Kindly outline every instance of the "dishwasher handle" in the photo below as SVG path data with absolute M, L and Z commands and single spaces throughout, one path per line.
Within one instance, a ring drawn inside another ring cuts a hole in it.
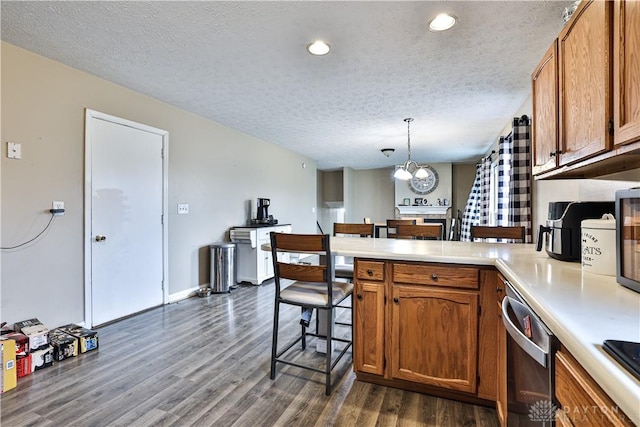
M 518 346 L 539 364 L 546 369 L 548 362 L 549 353 L 548 348 L 548 334 L 546 338 L 547 349 L 546 350 L 527 337 L 512 321 L 509 315 L 508 308 L 511 306 L 516 307 L 518 312 L 527 312 L 529 308 L 511 297 L 505 296 L 502 301 L 502 319 L 506 330 Z M 530 313 L 532 327 L 540 328 L 534 315 Z M 544 339 L 544 334 L 542 338 Z

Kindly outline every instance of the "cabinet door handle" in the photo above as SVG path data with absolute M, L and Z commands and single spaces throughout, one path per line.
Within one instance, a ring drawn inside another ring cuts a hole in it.
M 396 297 L 393 298 L 394 303 L 399 304 L 399 299 Z
M 373 276 L 373 270 L 371 269 L 367 269 L 366 271 L 369 276 Z
M 438 275 L 434 273 L 432 275 L 432 280 L 437 281 L 438 279 Z
M 357 299 L 360 300 L 362 300 L 363 297 L 362 294 L 358 293 L 357 295 Z
M 499 287 L 497 287 L 496 290 L 496 292 L 503 292 L 503 288 Z

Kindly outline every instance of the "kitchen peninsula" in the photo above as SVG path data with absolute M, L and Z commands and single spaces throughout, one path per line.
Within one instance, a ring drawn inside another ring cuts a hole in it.
M 446 241 L 417 241 L 386 239 L 331 238 L 332 253 L 355 258 L 356 270 L 366 280 L 356 280 L 354 303 L 354 367 L 360 380 L 391 384 L 398 378 L 403 386 L 411 386 L 411 381 L 420 382 L 420 375 L 397 366 L 400 355 L 387 348 L 375 348 L 400 330 L 397 324 L 389 326 L 398 314 L 390 308 L 404 296 L 399 286 L 391 285 L 391 277 L 404 277 L 404 282 L 424 284 L 420 280 L 429 281 L 432 273 L 426 273 L 426 266 L 437 269 L 432 278 L 442 286 L 457 285 L 458 289 L 449 292 L 435 291 L 438 298 L 450 297 L 460 304 L 463 321 L 475 322 L 476 337 L 465 335 L 448 338 L 467 341 L 459 347 L 475 351 L 467 361 L 452 362 L 468 369 L 469 359 L 479 360 L 473 371 L 463 372 L 464 381 L 440 381 L 429 385 L 459 393 L 465 393 L 483 400 L 497 400 L 495 359 L 482 361 L 483 349 L 497 353 L 495 339 L 497 335 L 483 332 L 483 318 L 474 318 L 472 309 L 484 314 L 495 309 L 486 296 L 488 292 L 496 292 L 494 277 L 499 274 L 509 281 L 562 344 L 562 348 L 568 351 L 602 390 L 636 425 L 640 425 L 640 382 L 603 351 L 602 342 L 606 339 L 640 342 L 640 295 L 617 284 L 615 278 L 582 272 L 580 264 L 563 262 L 549 258 L 544 252 L 535 252 L 533 245 L 477 243 Z M 359 323 L 362 316 L 377 318 L 377 327 L 370 322 L 362 335 L 366 335 L 366 347 L 359 346 Z M 381 364 L 377 367 L 376 356 L 391 355 L 391 369 Z M 416 292 L 408 297 L 420 297 L 414 287 L 405 292 Z M 464 292 L 480 296 L 468 299 Z M 368 358 L 362 360 L 364 347 Z

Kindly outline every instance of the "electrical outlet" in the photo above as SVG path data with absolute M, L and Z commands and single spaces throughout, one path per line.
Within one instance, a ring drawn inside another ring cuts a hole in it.
M 62 201 L 53 201 L 52 204 L 52 213 L 55 215 L 64 215 L 64 202 Z
M 189 212 L 189 204 L 182 203 L 177 205 L 177 214 L 181 215 L 190 213 Z
M 21 159 L 21 144 L 19 143 L 8 142 L 7 145 L 7 157 L 11 159 Z

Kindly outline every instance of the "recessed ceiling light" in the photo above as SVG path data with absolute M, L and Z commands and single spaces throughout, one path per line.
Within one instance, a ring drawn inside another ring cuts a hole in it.
M 314 41 L 314 42 L 307 45 L 307 49 L 311 54 L 320 56 L 323 55 L 327 54 L 330 50 L 330 46 L 326 43 L 324 41 L 318 40 L 319 41 Z
M 432 31 L 444 31 L 449 29 L 455 25 L 456 21 L 456 17 L 452 15 L 443 13 L 436 16 L 429 24 L 429 29 Z

